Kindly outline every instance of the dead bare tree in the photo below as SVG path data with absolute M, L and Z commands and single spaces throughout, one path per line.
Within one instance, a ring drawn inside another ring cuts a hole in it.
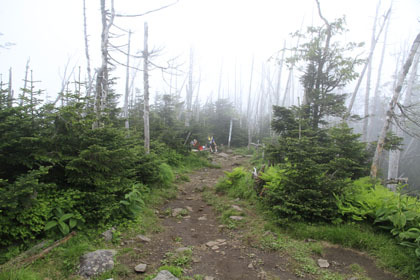
M 362 133 L 362 141 L 366 142 L 368 138 L 368 132 L 369 116 L 369 112 L 370 90 L 371 85 L 372 63 L 372 59 L 370 59 L 368 63 L 366 82 L 365 100 L 364 105 L 364 117 Z M 377 20 L 379 11 L 380 4 L 380 0 L 377 5 L 374 21 L 372 30 L 371 41 L 371 49 L 376 44 L 375 41 Z
M 25 97 L 25 93 L 28 92 L 27 85 L 28 79 L 29 65 L 30 59 L 28 58 L 25 69 L 25 72 L 24 85 L 22 89 L 22 93 L 20 97 L 20 100 L 19 105 L 21 106 L 23 105 L 23 101 Z
M 144 143 L 145 153 L 148 154 L 150 153 L 150 138 L 149 117 L 149 113 L 150 109 L 149 102 L 149 62 L 148 39 L 148 25 L 146 21 L 144 24 L 144 41 L 143 58 L 144 64 L 143 64 L 144 98 Z
M 130 90 L 129 82 L 130 76 L 130 55 L 131 35 L 131 30 L 129 30 L 128 37 L 127 52 L 126 71 L 126 83 L 125 87 L 124 106 L 125 129 L 129 130 L 129 124 L 128 105 L 129 105 L 128 102 Z
M 9 75 L 8 92 L 7 105 L 9 108 L 12 107 L 13 100 L 13 96 L 12 81 L 12 68 L 9 68 Z
M 250 80 L 248 97 L 247 110 L 247 116 L 248 134 L 248 150 L 250 149 L 252 141 L 252 137 L 251 132 L 252 132 L 251 127 L 251 109 L 252 111 L 251 104 L 252 86 L 252 81 L 254 69 L 254 56 L 252 59 L 251 69 Z
M 392 9 L 392 5 L 391 5 L 384 17 L 384 19 L 381 25 L 380 24 L 380 29 L 375 39 L 372 43 L 371 46 L 370 51 L 367 58 L 355 88 L 352 94 L 350 102 L 348 107 L 347 112 L 344 117 L 345 121 L 346 120 L 350 117 L 351 113 L 356 97 L 357 94 L 362 81 L 365 73 L 371 60 L 377 43 L 380 37 L 386 23 L 390 16 Z
M 101 12 L 102 31 L 101 36 L 101 67 L 97 71 L 96 87 L 94 109 L 96 114 L 97 120 L 94 124 L 94 128 L 99 126 L 99 120 L 105 109 L 107 104 L 107 100 L 109 92 L 109 75 L 108 71 L 109 63 L 109 54 L 108 50 L 109 44 L 110 30 L 113 25 L 115 15 L 114 4 L 114 0 L 111 0 L 111 9 L 110 14 L 106 8 L 106 0 L 100 0 Z
M 286 47 L 286 39 L 284 42 L 281 59 L 279 63 L 277 80 L 276 89 L 275 94 L 276 92 L 276 98 L 275 105 L 279 106 L 280 102 L 281 83 L 282 76 L 282 72 L 284 60 L 285 53 Z
M 397 83 L 395 87 L 393 96 L 391 100 L 386 114 L 386 118 L 380 135 L 378 140 L 376 149 L 374 157 L 372 163 L 371 170 L 370 174 L 372 178 L 376 178 L 378 170 L 379 162 L 385 143 L 385 139 L 393 118 L 395 106 L 396 106 L 402 89 L 403 83 L 412 64 L 415 55 L 420 45 L 420 32 L 415 39 L 410 50 L 409 55 L 398 77 Z
M 68 84 L 71 76 L 73 75 L 76 65 L 72 65 L 74 66 L 69 70 L 71 60 L 72 59 L 68 58 L 67 62 L 64 68 L 61 84 L 61 86 L 60 90 L 56 99 L 53 103 L 53 105 L 56 105 L 58 101 L 60 101 L 64 102 L 63 97 L 66 87 Z
M 186 87 L 186 103 L 185 122 L 185 126 L 188 127 L 190 126 L 190 122 L 192 113 L 192 100 L 194 88 L 193 87 L 193 51 L 191 47 L 190 49 L 190 57 L 189 66 L 188 79 L 188 83 Z
M 87 71 L 88 79 L 86 89 L 87 105 L 88 108 L 89 106 L 89 99 L 91 94 L 92 88 L 93 79 L 92 76 L 90 62 L 89 47 L 87 31 L 87 25 L 86 6 L 86 0 L 83 0 L 83 9 L 84 29 L 84 38 L 85 48 L 85 52 L 87 67 Z
M 377 78 L 375 87 L 373 105 L 372 112 L 374 119 L 374 120 L 378 119 L 378 109 L 379 97 L 381 85 L 381 81 L 383 64 L 385 56 L 387 40 L 389 27 L 390 23 L 390 19 L 389 19 L 386 24 L 384 35 L 383 48 L 382 46 L 381 56 L 377 72 Z M 367 140 L 369 141 L 372 139 L 368 138 Z

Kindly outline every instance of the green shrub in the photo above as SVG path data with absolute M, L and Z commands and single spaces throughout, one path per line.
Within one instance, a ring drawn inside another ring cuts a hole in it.
M 333 194 L 341 191 L 347 183 L 343 180 L 333 180 L 327 175 L 321 171 L 319 167 L 310 157 L 305 157 L 299 165 L 293 165 L 290 163 L 286 163 L 279 166 L 271 167 L 262 175 L 262 179 L 266 181 L 262 191 L 262 200 L 266 206 L 278 217 L 279 222 L 286 223 L 292 220 L 297 221 L 312 221 L 310 222 L 324 221 L 328 222 L 336 218 L 337 212 L 337 208 Z
M 125 193 L 124 199 L 119 202 L 121 205 L 121 210 L 124 214 L 125 216 L 133 219 L 139 215 L 140 211 L 144 208 L 145 204 L 143 200 L 142 191 L 143 188 L 144 190 L 144 186 L 140 184 L 137 184 L 133 185 L 131 190 L 126 194 Z
M 226 193 L 230 196 L 235 198 L 248 199 L 256 198 L 256 194 L 253 188 L 253 181 L 251 177 L 251 173 L 246 171 L 243 167 L 239 167 L 230 172 L 225 172 L 226 177 L 217 183 L 216 188 L 216 192 Z
M 171 166 L 165 163 L 162 163 L 159 167 L 159 174 L 158 178 L 159 180 L 159 184 L 164 187 L 167 187 L 171 185 L 174 180 L 175 177 L 173 172 Z
M 40 178 L 48 172 L 48 168 L 39 167 L 39 169 L 30 171 L 26 174 L 19 176 L 13 183 L 0 179 L 0 225 L 0 245 L 3 246 L 11 245 L 14 241 L 25 242 L 35 239 L 43 230 L 44 225 L 48 218 L 49 212 L 52 210 L 48 200 L 42 197 L 42 192 L 53 185 L 39 182 Z

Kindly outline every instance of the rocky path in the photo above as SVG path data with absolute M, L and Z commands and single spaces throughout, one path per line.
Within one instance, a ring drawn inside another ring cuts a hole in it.
M 212 206 L 207 203 L 203 197 L 203 191 L 207 188 L 213 188 L 217 181 L 224 175 L 224 171 L 229 171 L 246 161 L 246 157 L 220 154 L 214 156 L 214 161 L 221 165 L 221 169 L 206 169 L 189 173 L 190 181 L 180 185 L 177 197 L 163 205 L 157 212 L 161 220 L 162 231 L 146 238 L 139 236 L 144 241 L 134 246 L 127 244 L 135 253 L 120 254 L 118 261 L 128 267 L 134 267 L 140 263 L 147 264 L 146 274 L 135 274 L 131 272 L 119 279 L 144 279 L 148 272 L 154 271 L 161 266 L 167 264 L 185 265 L 183 276 L 189 276 L 193 279 L 214 280 L 230 280 L 239 279 L 243 280 L 268 279 L 302 279 L 302 275 L 297 274 L 288 254 L 272 251 L 267 251 L 243 242 L 243 232 L 234 229 L 230 229 L 220 223 Z M 390 275 L 384 273 L 375 267 L 376 270 L 372 272 L 371 279 L 396 279 Z M 366 261 L 357 254 L 343 251 L 346 256 L 346 261 L 351 262 L 352 254 L 354 254 L 353 259 L 359 259 L 362 264 Z M 305 279 L 323 279 L 318 276 L 312 275 L 306 275 Z M 337 250 L 329 249 L 330 254 L 338 254 Z M 232 204 L 239 211 L 243 211 L 239 206 Z M 231 217 L 235 219 L 241 219 L 241 217 Z

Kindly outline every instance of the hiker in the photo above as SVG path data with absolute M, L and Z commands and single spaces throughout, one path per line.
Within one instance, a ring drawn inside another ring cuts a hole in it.
M 209 147 L 211 152 L 217 152 L 217 145 L 215 141 L 213 136 L 212 136 L 208 138 L 209 140 Z
M 198 141 L 196 140 L 198 139 L 193 139 L 195 140 L 191 141 L 191 145 L 193 148 L 194 149 L 198 149 L 196 150 L 202 151 L 203 149 L 202 145 L 201 147 Z

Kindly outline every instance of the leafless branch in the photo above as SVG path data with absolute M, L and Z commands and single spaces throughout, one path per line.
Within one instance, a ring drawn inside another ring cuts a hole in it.
M 141 17 L 146 15 L 152 13 L 165 9 L 174 5 L 178 3 L 180 1 L 178 0 L 177 1 L 172 3 L 165 6 L 160 7 L 140 14 L 124 15 L 126 14 L 117 14 L 114 16 L 121 17 Z
M 109 54 L 109 57 L 112 61 L 121 66 L 127 67 L 127 66 L 126 64 L 122 63 L 115 59 L 111 56 Z M 138 71 L 143 71 L 143 70 L 137 67 L 132 66 L 128 66 L 131 69 L 134 69 Z

